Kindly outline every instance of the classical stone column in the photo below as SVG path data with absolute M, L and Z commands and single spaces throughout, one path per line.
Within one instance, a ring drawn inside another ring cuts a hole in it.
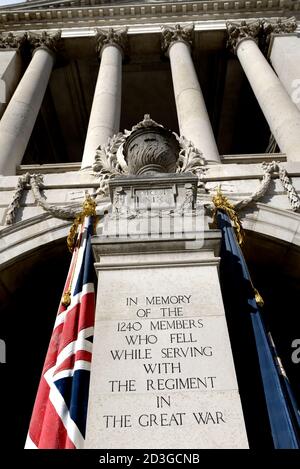
M 56 51 L 57 43 L 60 37 L 60 33 L 51 36 L 44 32 L 40 35 L 27 33 L 27 39 L 33 51 L 33 57 L 24 74 L 0 122 L 0 140 L 1 144 L 0 153 L 0 174 L 10 175 L 15 174 L 16 166 L 21 163 L 24 154 L 34 126 L 48 83 L 54 62 L 54 52 Z
M 264 28 L 268 35 L 269 41 L 268 57 L 279 78 L 292 100 L 300 111 L 300 35 L 295 33 L 298 24 L 294 18 L 289 18 L 291 19 L 274 22 L 269 21 L 264 23 Z
M 258 47 L 258 40 L 263 34 L 263 23 L 259 21 L 255 21 L 247 23 L 243 20 L 241 23 L 231 22 L 226 23 L 229 36 L 229 43 L 237 55 L 250 84 L 272 132 L 282 152 L 286 154 L 288 160 L 293 161 L 300 161 L 300 114 L 297 108 L 290 98 L 276 74 Z
M 187 27 L 184 28 L 177 24 L 174 29 L 170 27 L 162 29 L 162 47 L 164 52 L 166 52 L 170 59 L 171 68 L 180 134 L 189 140 L 202 152 L 204 157 L 208 162 L 219 163 L 220 159 L 212 129 L 204 100 L 191 55 L 191 47 L 193 27 Z
M 122 62 L 127 39 L 126 29 L 118 30 L 109 29 L 108 31 L 98 31 L 96 35 L 97 47 L 97 52 L 101 61 L 93 101 L 88 127 L 83 156 L 82 161 L 81 170 L 93 166 L 96 149 L 100 144 L 106 145 L 108 138 L 119 132 L 121 105 Z
M 19 49 L 25 39 L 25 35 L 20 36 L 16 36 L 11 33 L 0 35 L 0 117 L 1 117 L 21 77 L 22 65 L 21 55 L 20 54 Z

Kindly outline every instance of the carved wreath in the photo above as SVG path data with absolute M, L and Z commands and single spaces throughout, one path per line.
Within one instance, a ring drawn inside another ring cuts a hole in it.
M 94 175 L 99 178 L 99 186 L 98 193 L 102 195 L 107 195 L 108 191 L 108 184 L 111 179 L 118 175 L 128 174 L 128 168 L 123 155 L 123 145 L 130 134 L 140 128 L 144 128 L 152 126 L 157 127 L 163 127 L 153 120 L 146 114 L 143 121 L 140 122 L 131 129 L 131 131 L 125 130 L 124 133 L 119 133 L 108 139 L 107 145 L 100 145 L 96 151 L 95 160 L 93 167 Z M 195 175 L 200 179 L 201 175 L 205 173 L 205 160 L 201 152 L 194 146 L 192 142 L 188 140 L 183 136 L 179 137 L 176 133 L 173 133 L 179 144 L 180 149 L 177 164 L 176 172 L 179 173 L 189 172 Z

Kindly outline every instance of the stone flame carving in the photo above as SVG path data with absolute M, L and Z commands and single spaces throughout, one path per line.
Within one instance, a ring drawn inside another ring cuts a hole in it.
M 167 26 L 169 27 L 162 27 L 162 50 L 165 54 L 167 52 L 171 44 L 178 41 L 184 42 L 190 45 L 192 45 L 194 25 L 182 26 L 180 24 L 176 24 L 175 27 Z
M 236 21 L 230 21 L 226 22 L 227 31 L 228 35 L 227 47 L 229 47 L 232 51 L 236 53 L 237 48 L 241 41 L 245 39 L 251 38 L 258 43 L 263 30 L 262 24 L 263 24 L 261 20 L 247 21 L 244 20 L 240 22 Z
M 96 152 L 94 165 L 93 166 L 94 175 L 99 178 L 100 185 L 98 193 L 108 195 L 108 182 L 117 175 L 138 174 L 142 174 L 146 172 L 171 172 L 182 173 L 189 172 L 200 177 L 205 171 L 205 160 L 199 150 L 195 148 L 193 144 L 182 136 L 180 137 L 153 120 L 146 114 L 141 122 L 132 127 L 131 131 L 126 130 L 122 133 L 115 135 L 109 139 L 106 145 L 100 145 Z
M 109 45 L 117 45 L 122 51 L 125 55 L 128 47 L 127 28 L 117 29 L 110 28 L 106 30 L 97 29 L 95 37 L 96 43 L 96 51 L 99 57 L 101 56 L 101 52 L 103 47 Z
M 130 134 L 126 139 L 124 145 L 123 152 L 125 160 L 128 166 L 129 173 L 137 175 L 152 172 L 168 173 L 176 171 L 176 167 L 179 151 L 179 144 L 174 134 L 151 119 L 149 115 L 145 115 L 144 120 L 133 128 Z

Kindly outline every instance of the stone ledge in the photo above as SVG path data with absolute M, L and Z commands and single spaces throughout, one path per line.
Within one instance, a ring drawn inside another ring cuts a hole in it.
M 242 218 L 242 222 L 245 229 L 267 236 L 273 239 L 277 239 L 296 246 L 300 246 L 300 214 L 290 211 L 281 209 L 261 203 L 257 203 L 255 212 L 250 214 L 248 213 Z

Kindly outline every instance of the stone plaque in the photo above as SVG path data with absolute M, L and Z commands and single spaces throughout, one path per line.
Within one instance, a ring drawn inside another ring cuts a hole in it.
M 196 252 L 133 253 L 121 254 L 121 247 L 119 256 L 107 254 L 101 257 L 97 268 L 99 272 L 99 283 L 86 442 L 87 448 L 247 448 L 247 440 L 218 279 L 216 258 L 207 250 Z

